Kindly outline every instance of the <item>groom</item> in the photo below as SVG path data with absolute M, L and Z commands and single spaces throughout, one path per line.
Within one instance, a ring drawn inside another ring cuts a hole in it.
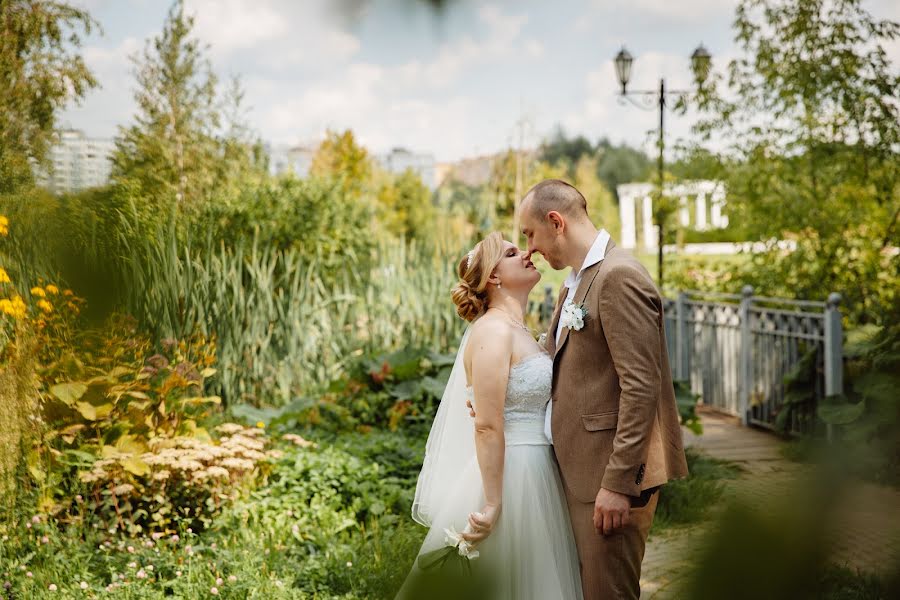
M 647 271 L 630 253 L 617 247 L 605 230 L 598 231 L 588 217 L 585 199 L 577 189 L 563 181 L 550 179 L 536 184 L 520 203 L 522 231 L 527 238 L 529 254 L 540 253 L 554 269 L 572 268 L 561 290 L 545 347 L 554 359 L 552 399 L 548 407 L 545 431 L 552 444 L 559 464 L 579 556 L 585 600 L 638 599 L 640 594 L 639 580 L 646 541 L 657 503 L 659 487 L 672 479 L 688 475 L 666 347 L 662 300 Z

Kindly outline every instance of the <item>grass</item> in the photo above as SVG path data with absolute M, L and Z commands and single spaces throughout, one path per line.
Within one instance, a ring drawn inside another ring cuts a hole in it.
M 661 488 L 659 500 L 653 523 L 652 532 L 657 533 L 669 528 L 698 522 L 703 519 L 707 512 L 721 500 L 724 490 L 724 481 L 736 478 L 740 472 L 739 467 L 731 463 L 710 457 L 688 447 L 686 451 L 689 473 L 688 477 L 670 482 Z
M 831 564 L 823 573 L 821 582 L 822 588 L 820 598 L 824 600 L 881 600 L 893 597 L 897 599 L 899 581 L 886 581 L 873 574 L 856 571 L 846 567 Z

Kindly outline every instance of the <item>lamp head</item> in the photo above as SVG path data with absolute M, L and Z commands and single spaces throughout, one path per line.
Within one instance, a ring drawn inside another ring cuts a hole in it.
M 615 58 L 615 67 L 617 76 L 622 88 L 622 93 L 625 94 L 627 84 L 630 78 L 631 67 L 634 59 L 630 53 L 623 47 L 618 53 Z

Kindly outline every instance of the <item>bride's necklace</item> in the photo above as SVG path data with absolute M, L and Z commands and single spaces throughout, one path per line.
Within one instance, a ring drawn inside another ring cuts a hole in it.
M 505 314 L 510 323 L 519 328 L 522 329 L 530 334 L 531 330 L 522 322 L 517 320 L 511 316 L 508 312 L 504 310 L 499 308 L 494 309 Z

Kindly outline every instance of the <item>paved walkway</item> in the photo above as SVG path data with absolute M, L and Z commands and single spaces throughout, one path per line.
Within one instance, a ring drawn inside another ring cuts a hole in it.
M 784 501 L 788 491 L 809 472 L 811 467 L 785 460 L 780 452 L 783 442 L 775 435 L 755 429 L 741 427 L 736 419 L 705 411 L 702 415 L 704 434 L 698 437 L 685 430 L 685 443 L 714 457 L 734 462 L 742 468 L 742 476 L 725 482 L 725 500 L 739 498 L 753 506 L 770 506 Z M 843 519 L 836 524 L 834 562 L 856 569 L 877 572 L 886 567 L 887 557 L 900 556 L 900 490 L 858 481 L 841 501 L 837 512 Z M 689 576 L 696 545 L 710 529 L 718 508 L 712 508 L 707 522 L 687 527 L 673 528 L 650 537 L 646 551 L 642 573 L 642 599 L 662 600 L 679 597 L 679 587 Z

